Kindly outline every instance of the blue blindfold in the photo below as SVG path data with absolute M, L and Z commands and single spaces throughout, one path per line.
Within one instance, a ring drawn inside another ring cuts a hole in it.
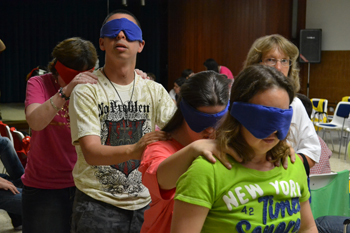
M 290 105 L 289 109 L 283 109 L 252 104 L 248 103 L 238 102 L 234 102 L 231 107 L 230 114 L 236 119 L 252 134 L 257 138 L 262 139 L 266 138 L 272 134 L 273 132 L 277 131 L 277 136 L 279 140 L 285 139 L 288 133 L 292 119 L 293 111 L 292 107 Z
M 228 110 L 229 106 L 229 102 L 226 107 L 223 111 L 215 114 L 209 114 L 201 112 L 190 106 L 183 98 L 180 103 L 180 108 L 185 120 L 189 126 L 193 131 L 198 133 L 203 131 L 204 130 L 209 127 L 214 127 L 219 120 L 223 117 Z
M 125 18 L 120 18 L 122 19 L 115 19 L 108 22 L 104 25 L 103 26 L 100 31 L 100 38 L 106 37 L 111 38 L 115 38 L 121 32 L 119 31 L 124 31 L 124 32 L 126 36 L 129 41 L 138 41 L 142 42 L 143 41 L 142 36 L 142 32 L 141 30 L 136 24 L 129 20 Z

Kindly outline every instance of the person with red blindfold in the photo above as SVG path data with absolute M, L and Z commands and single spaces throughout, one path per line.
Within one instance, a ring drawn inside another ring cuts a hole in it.
M 83 72 L 90 73 L 93 69 L 97 60 L 97 53 L 93 44 L 89 41 L 76 37 L 64 40 L 56 45 L 52 53 L 53 59 L 48 65 L 50 73 L 32 77 L 28 80 L 26 93 L 25 108 L 26 119 L 32 131 L 30 151 L 28 153 L 28 160 L 22 180 L 24 184 L 22 206 L 23 204 L 23 232 L 69 232 L 75 188 L 72 172 L 73 167 L 77 159 L 75 148 L 71 143 L 70 119 L 68 113 L 68 105 L 71 92 L 77 84 L 88 83 L 93 84 L 97 83 L 97 78 L 91 75 L 80 76 Z

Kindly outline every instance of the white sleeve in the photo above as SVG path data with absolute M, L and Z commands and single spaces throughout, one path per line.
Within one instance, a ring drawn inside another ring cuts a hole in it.
M 169 93 L 169 94 L 173 100 L 176 100 L 176 96 L 175 98 L 176 94 L 174 89 L 171 89 Z
M 293 109 L 293 113 L 291 129 L 292 134 L 291 137 L 288 137 L 288 141 L 292 146 L 297 153 L 301 153 L 308 157 L 317 163 L 318 163 L 320 158 L 321 152 L 321 148 L 316 131 L 312 122 L 308 116 L 306 111 L 302 103 L 299 98 L 294 98 L 294 99 L 291 105 Z

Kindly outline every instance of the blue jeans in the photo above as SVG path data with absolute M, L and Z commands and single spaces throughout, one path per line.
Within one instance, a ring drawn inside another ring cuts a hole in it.
M 24 173 L 24 169 L 10 140 L 6 137 L 0 137 L 0 159 L 4 166 L 8 175 L 4 174 L 0 174 L 0 177 L 10 181 L 17 187 L 23 187 L 22 180 L 21 182 L 21 177 Z M 20 194 L 14 194 L 8 190 L 0 190 L 0 209 L 4 209 L 9 215 L 12 221 L 13 226 L 16 227 L 22 225 L 22 189 L 18 188 Z
M 320 217 L 315 220 L 317 228 L 319 232 L 320 233 L 342 233 L 344 229 L 344 225 L 343 224 L 344 220 L 348 219 L 350 217 L 334 216 L 322 216 L 324 217 Z M 350 232 L 350 228 L 349 224 L 346 229 L 346 232 Z
M 66 233 L 70 232 L 71 225 L 72 207 L 76 188 L 72 187 L 61 189 L 41 189 L 25 186 L 24 185 L 22 198 L 23 216 L 23 233 Z
M 0 189 L 0 209 L 4 209 L 8 214 L 11 219 L 12 223 L 13 226 L 16 227 L 22 225 L 22 189 L 18 188 L 19 194 L 14 194 L 10 191 L 8 190 L 4 190 Z
M 22 180 L 21 182 L 21 177 L 24 173 L 24 169 L 11 142 L 10 141 L 7 137 L 0 137 L 0 159 L 4 166 L 11 182 L 13 182 L 16 187 L 23 187 Z

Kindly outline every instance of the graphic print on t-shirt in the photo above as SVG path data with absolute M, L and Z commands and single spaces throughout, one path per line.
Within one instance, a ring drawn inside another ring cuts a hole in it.
M 121 120 L 118 122 L 106 121 L 106 125 L 108 130 L 108 136 L 105 145 L 109 145 L 114 146 L 134 144 L 140 140 L 142 136 L 142 127 L 145 121 L 145 120 L 132 121 L 128 120 Z M 122 172 L 127 176 L 134 170 L 138 168 L 140 164 L 140 160 L 129 160 L 129 161 L 114 165 L 112 167 Z
M 128 102 L 122 105 L 121 106 L 120 101 L 111 101 L 110 107 L 102 103 L 99 105 L 100 115 L 106 115 L 104 121 L 101 126 L 101 140 L 106 145 L 115 146 L 128 145 L 136 143 L 140 140 L 145 133 L 151 132 L 151 128 L 149 125 L 149 119 L 150 105 L 139 105 L 138 101 L 132 102 Z M 137 170 L 140 164 L 140 160 L 130 160 L 122 163 L 109 166 L 96 166 L 97 171 L 95 173 L 96 176 L 103 185 L 105 190 L 113 194 L 124 193 L 135 196 L 146 188 L 142 185 L 141 178 L 141 173 Z
M 263 225 L 254 228 L 253 232 L 297 232 L 300 227 L 300 206 L 299 197 L 302 197 L 299 183 L 290 179 L 289 181 L 281 180 L 283 181 L 266 182 L 261 185 L 257 184 L 252 184 L 238 185 L 231 188 L 222 197 L 222 199 L 226 205 L 228 211 L 240 212 L 244 217 L 235 225 L 237 233 L 242 233 L 254 226 L 258 222 Z M 274 195 L 268 195 L 265 193 L 272 194 Z

